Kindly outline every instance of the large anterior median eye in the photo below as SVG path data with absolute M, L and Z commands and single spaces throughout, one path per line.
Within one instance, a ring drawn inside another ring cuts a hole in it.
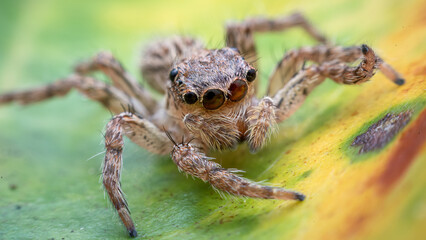
M 248 88 L 247 84 L 244 80 L 240 79 L 236 79 L 230 86 L 229 89 L 230 95 L 227 97 L 232 101 L 238 101 L 242 99 L 246 95 Z
M 217 89 L 211 89 L 207 91 L 206 91 L 204 95 L 203 96 L 203 105 L 206 109 L 210 110 L 214 110 L 218 108 L 224 103 L 225 99 L 224 93 L 221 90 Z

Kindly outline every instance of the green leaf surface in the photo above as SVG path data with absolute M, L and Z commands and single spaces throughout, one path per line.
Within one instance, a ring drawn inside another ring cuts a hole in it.
M 411 109 L 416 112 L 406 129 L 413 129 L 425 108 L 426 38 L 424 11 L 426 5 L 419 0 L 339 1 L 231 1 L 52 1 L 0 1 L 0 93 L 42 85 L 68 75 L 77 61 L 89 58 L 101 50 L 110 50 L 134 76 L 138 76 L 140 49 L 147 41 L 174 34 L 187 34 L 201 38 L 212 48 L 224 46 L 224 22 L 256 15 L 279 16 L 300 9 L 337 44 L 349 45 L 367 43 L 406 76 L 407 84 L 399 89 L 379 74 L 370 82 L 360 86 L 343 86 L 327 81 L 317 88 L 297 112 L 280 126 L 280 131 L 266 148 L 253 156 L 244 144 L 235 151 L 212 154 L 225 167 L 243 169 L 245 177 L 258 181 L 265 180 L 274 185 L 302 191 L 308 195 L 306 202 L 249 199 L 217 194 L 209 185 L 179 173 L 170 158 L 154 156 L 126 139 L 122 183 L 140 238 L 159 239 L 420 239 L 426 235 L 426 195 L 425 191 L 426 147 L 423 143 L 408 168 L 388 192 L 382 194 L 373 179 L 387 167 L 388 160 L 401 143 L 404 133 L 398 135 L 382 150 L 357 158 L 356 150 L 349 149 L 351 139 L 388 111 Z M 103 156 L 102 133 L 111 113 L 73 91 L 67 96 L 24 107 L 15 104 L 0 106 L 0 239 L 128 239 L 127 234 L 106 197 L 99 181 Z M 266 79 L 285 50 L 315 43 L 301 30 L 296 29 L 281 33 L 256 35 L 260 55 L 261 91 L 266 88 Z

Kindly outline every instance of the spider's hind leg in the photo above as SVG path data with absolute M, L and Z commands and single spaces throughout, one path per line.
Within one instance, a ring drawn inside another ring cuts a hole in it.
M 268 32 L 273 32 L 284 31 L 295 27 L 299 27 L 305 30 L 311 37 L 324 44 L 328 43 L 326 37 L 315 27 L 311 24 L 303 14 L 297 12 L 290 15 L 281 17 L 273 18 L 258 17 L 248 18 L 240 22 L 231 22 L 226 25 L 226 45 L 229 47 L 237 48 L 248 63 L 252 65 L 254 68 L 259 69 L 257 62 L 258 56 L 255 44 L 255 39 L 254 35 L 257 33 Z M 255 88 L 257 92 L 257 84 Z
M 241 22 L 231 22 L 226 25 L 226 43 L 228 47 L 236 47 L 244 55 L 246 60 L 250 63 L 254 62 L 257 58 L 257 53 L 254 40 L 254 34 L 262 32 L 271 32 L 284 31 L 294 27 L 302 27 L 308 34 L 319 42 L 326 43 L 327 41 L 326 37 L 315 27 L 311 24 L 303 14 L 297 12 L 290 15 L 271 19 L 262 17 L 248 18 Z
M 105 107 L 115 114 L 119 113 L 123 111 L 123 106 L 130 106 L 137 113 L 145 116 L 149 113 L 144 106 L 139 101 L 132 97 L 127 95 L 120 90 L 112 86 L 100 81 L 98 81 L 92 77 L 82 76 L 74 74 L 64 79 L 62 79 L 44 86 L 26 90 L 16 91 L 5 93 L 0 95 L 0 105 L 13 102 L 17 102 L 23 105 L 35 103 L 46 100 L 53 97 L 64 96 L 74 88 L 87 97 L 102 104 Z

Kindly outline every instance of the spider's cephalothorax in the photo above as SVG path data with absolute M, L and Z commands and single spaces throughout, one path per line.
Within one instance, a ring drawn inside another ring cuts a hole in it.
M 155 42 L 148 46 L 142 55 L 141 70 L 144 78 L 158 93 L 165 93 L 165 101 L 157 102 L 138 82 L 127 73 L 122 66 L 110 53 L 102 52 L 89 61 L 80 64 L 75 68 L 75 73 L 66 78 L 43 87 L 0 95 L 0 104 L 16 101 L 25 104 L 36 102 L 55 96 L 63 96 L 74 87 L 87 97 L 100 103 L 115 114 L 106 127 L 105 140 L 106 153 L 103 168 L 103 185 L 127 230 L 131 237 L 136 237 L 137 233 L 121 188 L 120 179 L 122 162 L 123 134 L 142 147 L 156 154 L 171 154 L 172 160 L 180 170 L 211 184 L 215 188 L 236 195 L 268 199 L 290 199 L 303 201 L 305 196 L 300 193 L 282 188 L 266 186 L 253 182 L 238 175 L 234 171 L 223 168 L 206 155 L 211 150 L 233 148 L 240 142 L 247 141 L 251 151 L 255 152 L 266 144 L 277 124 L 290 116 L 304 101 L 309 93 L 327 77 L 340 84 L 358 84 L 368 81 L 378 69 L 397 85 L 403 85 L 404 81 L 401 75 L 374 53 L 372 49 L 366 45 L 347 47 L 333 46 L 299 12 L 289 16 L 275 19 L 259 18 L 250 18 L 240 22 L 228 23 L 226 31 L 226 47 L 221 49 L 207 50 L 201 42 L 192 38 L 178 36 Z M 254 61 L 257 57 L 253 34 L 259 32 L 284 30 L 295 26 L 301 27 L 322 44 L 311 47 L 305 47 L 285 53 L 270 77 L 266 96 L 260 99 L 256 98 L 256 67 Z M 112 80 L 112 84 L 107 84 L 92 77 L 88 74 L 94 71 L 102 71 Z M 186 139 L 190 142 L 176 143 L 173 139 Z M 361 60 L 354 68 L 347 63 Z M 306 61 L 314 63 L 305 67 Z M 128 107 L 128 111 L 123 112 L 123 107 Z
M 221 49 L 213 50 L 200 49 L 195 55 L 182 59 L 173 66 L 169 76 L 170 80 L 170 87 L 168 87 L 167 107 L 168 115 L 178 119 L 184 116 L 182 123 L 190 132 L 200 140 L 199 145 L 206 145 L 207 148 L 222 149 L 231 147 L 240 141 L 244 139 L 247 128 L 244 119 L 247 108 L 252 104 L 255 87 L 256 70 L 248 64 L 235 48 L 225 48 Z M 203 131 L 203 128 L 210 129 L 216 129 L 215 134 L 208 134 L 214 132 L 208 131 Z
M 177 101 L 181 109 L 187 108 L 193 111 L 197 109 L 203 110 L 233 109 L 238 108 L 244 98 L 253 96 L 254 90 L 252 83 L 254 81 L 253 74 L 256 75 L 256 70 L 248 64 L 240 54 L 234 48 L 224 48 L 215 50 L 201 50 L 194 56 L 184 59 L 173 67 L 170 74 L 171 86 L 170 90 L 172 98 L 170 101 Z

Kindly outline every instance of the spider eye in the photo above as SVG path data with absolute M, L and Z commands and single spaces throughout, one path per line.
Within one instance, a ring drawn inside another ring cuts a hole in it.
M 207 91 L 206 91 L 204 95 L 203 96 L 203 105 L 206 109 L 210 110 L 214 110 L 220 107 L 224 103 L 225 99 L 224 93 L 221 90 L 217 89 L 211 89 Z
M 232 101 L 236 102 L 237 101 L 241 100 L 246 95 L 248 88 L 247 84 L 244 80 L 240 79 L 237 79 L 230 85 L 229 90 L 230 94 L 228 98 Z
M 185 94 L 183 98 L 184 98 L 185 103 L 190 104 L 195 104 L 193 103 L 197 102 L 198 98 L 196 94 L 193 92 L 189 92 Z
M 246 77 L 247 81 L 251 82 L 255 80 L 256 76 L 256 71 L 255 69 L 251 69 L 249 70 L 248 71 Z
M 178 72 L 178 70 L 176 69 L 172 69 L 170 72 L 169 77 L 172 82 L 174 82 L 177 76 Z

